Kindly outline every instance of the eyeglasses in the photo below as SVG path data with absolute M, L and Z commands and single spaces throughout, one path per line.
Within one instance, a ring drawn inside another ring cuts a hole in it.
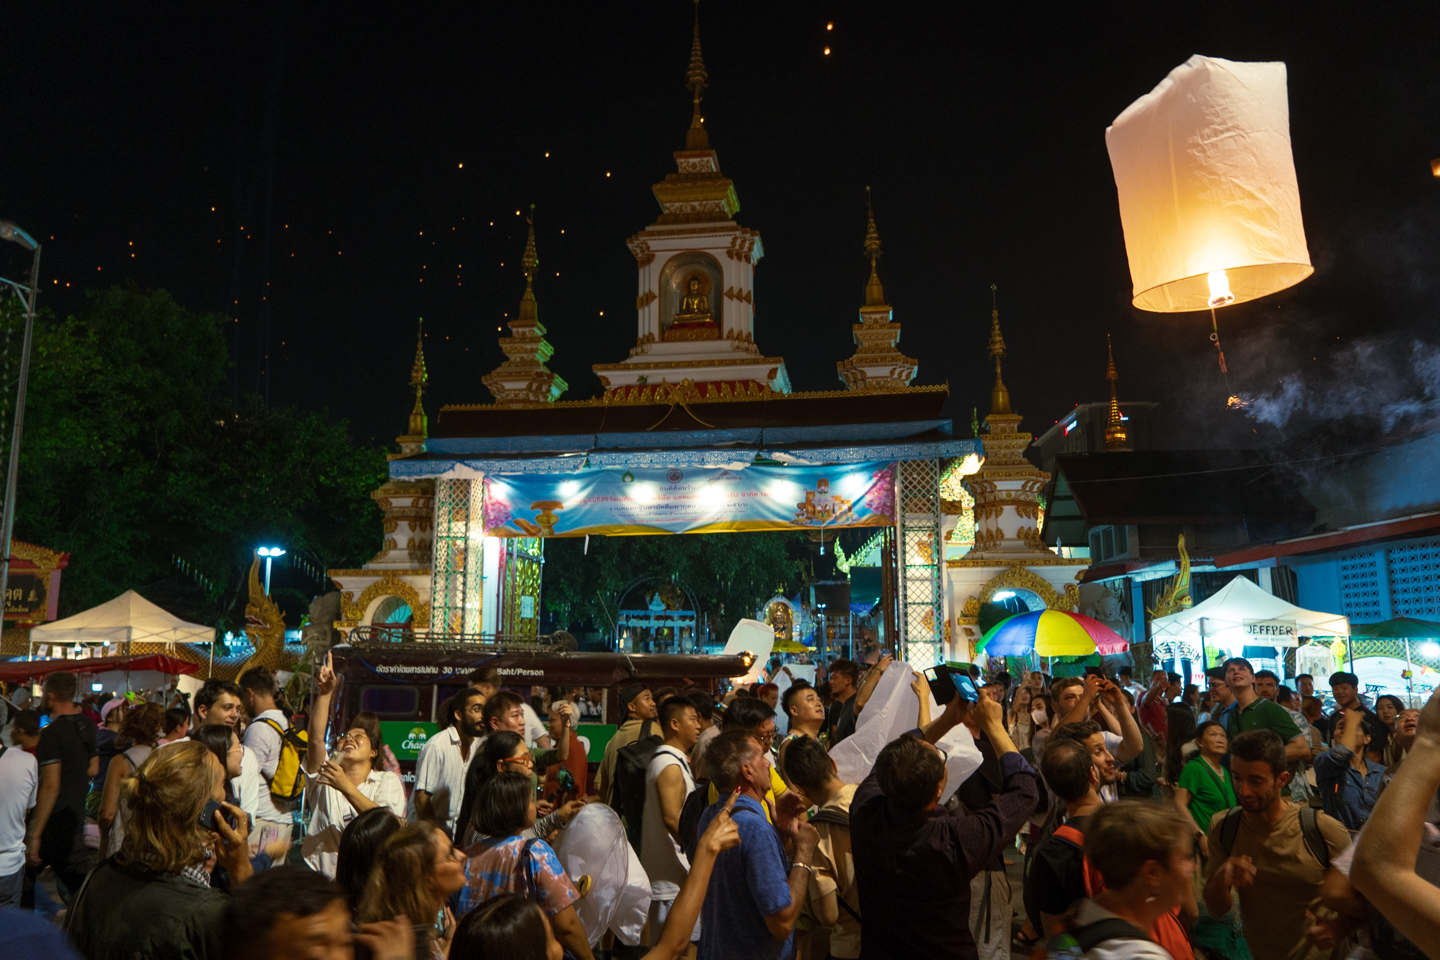
M 757 733 L 751 735 L 763 748 L 767 749 L 772 746 L 776 737 L 776 731 L 771 732 L 764 735 Z
M 532 769 L 534 768 L 534 762 L 533 757 L 527 754 L 523 756 L 504 758 L 500 761 L 503 763 L 514 763 L 523 765 Z

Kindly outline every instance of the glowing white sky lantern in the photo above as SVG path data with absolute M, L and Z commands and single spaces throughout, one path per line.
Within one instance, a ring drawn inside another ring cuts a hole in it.
M 1105 135 L 1114 174 L 1137 308 L 1157 312 L 1197 311 L 1256 299 L 1293 286 L 1313 273 L 1304 233 L 1289 131 L 1286 65 L 1279 62 L 1238 62 L 1196 55 L 1172 71 L 1157 87 L 1122 111 Z

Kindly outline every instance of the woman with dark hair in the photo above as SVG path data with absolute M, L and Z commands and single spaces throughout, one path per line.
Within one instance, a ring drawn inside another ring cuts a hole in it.
M 331 700 L 338 684 L 329 653 L 316 678 L 317 692 L 310 709 L 305 773 L 320 785 L 314 811 L 307 826 L 302 852 L 307 866 L 334 879 L 341 835 L 345 826 L 361 812 L 384 806 L 397 817 L 403 817 L 405 809 L 404 787 L 398 775 L 385 769 L 378 719 L 373 713 L 363 712 L 356 715 L 336 742 L 334 755 L 327 757 L 325 740 Z
M 1172 786 L 1176 784 L 1185 765 L 1198 749 L 1194 743 L 1197 731 L 1197 726 L 1193 712 L 1186 705 L 1171 703 L 1166 710 L 1165 780 Z
M 509 892 L 492 896 L 462 917 L 451 946 L 449 960 L 561 960 L 565 950 L 544 907 L 530 896 Z M 641 960 L 674 960 L 686 952 L 706 894 L 716 857 L 724 850 L 737 846 L 741 838 L 730 814 L 738 793 L 734 793 L 700 838 L 688 874 L 660 932 L 651 930 L 653 945 Z
M 404 826 L 391 835 L 380 847 L 360 898 L 358 917 L 360 923 L 377 922 L 399 916 L 410 917 L 416 926 L 416 960 L 443 960 L 447 955 L 455 928 L 453 916 L 444 904 L 465 885 L 464 855 L 452 845 L 445 831 L 427 820 Z
M 533 835 L 537 804 L 528 774 L 519 772 L 503 772 L 483 782 L 475 802 L 475 827 L 485 838 L 470 849 L 464 868 L 465 880 L 456 909 L 462 916 L 498 893 L 518 892 L 534 899 L 556 929 L 556 936 L 576 960 L 593 960 L 587 935 L 572 905 L 581 897 L 549 843 Z
M 224 724 L 205 724 L 191 731 L 189 741 L 203 744 L 226 770 L 223 785 L 225 802 L 239 806 L 232 788 L 233 779 L 239 776 L 243 755 L 243 746 L 233 728 Z M 288 853 L 290 844 L 288 838 L 274 839 L 251 857 L 252 870 L 257 873 L 283 861 Z M 223 866 L 217 865 L 212 876 L 212 887 L 228 892 L 230 888 L 230 877 Z
M 1381 764 L 1388 767 L 1399 762 L 1403 757 L 1404 752 L 1397 742 L 1397 720 L 1406 708 L 1403 702 L 1397 696 L 1386 694 L 1376 698 L 1374 711 L 1376 718 L 1384 724 L 1388 736 L 1381 754 Z
M 387 840 L 401 828 L 402 822 L 386 808 L 376 807 L 358 815 L 346 826 L 341 836 L 337 855 L 335 881 L 341 888 L 352 913 L 358 912 L 361 898 L 379 851 Z
M 479 753 L 472 761 L 467 772 L 460 814 L 456 821 L 456 845 L 466 850 L 488 835 L 478 825 L 477 799 L 484 784 L 501 773 L 514 772 L 529 776 L 534 784 L 533 754 L 519 734 L 509 731 L 497 731 L 486 737 Z M 571 801 L 534 822 L 531 836 L 548 838 L 557 830 L 567 825 L 584 805 L 582 801 Z
M 118 852 L 124 835 L 125 812 L 120 808 L 121 783 L 140 767 L 156 747 L 162 733 L 165 716 L 164 708 L 157 704 L 146 703 L 127 713 L 116 738 L 117 753 L 109 765 L 97 817 L 100 834 L 99 852 L 102 859 Z

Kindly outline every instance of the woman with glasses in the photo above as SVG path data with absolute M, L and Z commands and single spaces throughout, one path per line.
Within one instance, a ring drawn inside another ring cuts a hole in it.
M 520 735 L 510 731 L 492 732 L 483 742 L 483 746 L 468 768 L 460 812 L 456 822 L 456 846 L 468 850 L 487 835 L 479 827 L 478 799 L 484 784 L 500 774 L 509 772 L 524 775 L 530 780 L 532 797 L 536 795 L 538 782 L 532 753 Z M 531 835 L 548 839 L 556 830 L 565 827 L 583 807 L 583 802 L 577 800 L 566 804 L 534 821 Z
M 311 705 L 305 766 L 306 774 L 320 787 L 301 848 L 307 865 L 330 878 L 335 878 L 341 836 L 346 825 L 360 813 L 381 806 L 388 808 L 396 817 L 403 818 L 405 811 L 404 788 L 397 774 L 384 770 L 378 717 L 368 712 L 357 714 L 335 744 L 335 752 L 327 758 L 325 736 L 331 701 L 338 683 L 328 653 L 317 677 L 317 693 Z

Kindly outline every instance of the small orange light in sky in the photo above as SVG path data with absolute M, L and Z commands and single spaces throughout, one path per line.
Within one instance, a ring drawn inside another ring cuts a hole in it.
M 458 164 L 458 168 L 463 168 L 463 162 Z
M 833 22 L 828 22 L 826 26 L 826 30 L 828 31 L 832 31 L 833 29 Z
M 823 53 L 824 51 L 824 55 L 828 56 L 829 55 L 831 51 L 829 47 L 825 47 Z

